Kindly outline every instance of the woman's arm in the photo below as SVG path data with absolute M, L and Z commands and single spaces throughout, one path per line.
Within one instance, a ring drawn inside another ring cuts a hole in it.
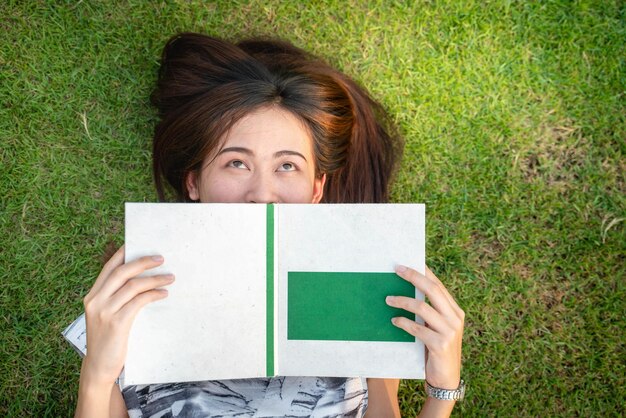
M 397 394 L 398 395 L 399 379 L 387 379 L 367 378 L 368 396 L 368 404 L 365 416 L 367 418 L 396 418 L 400 417 L 400 413 Z
M 418 417 L 423 418 L 430 418 L 449 417 L 454 407 L 456 401 L 448 401 L 440 400 L 432 398 L 427 398 L 419 413 Z
M 398 400 L 399 379 L 379 379 L 367 378 L 368 392 L 368 405 L 365 418 L 396 418 L 401 417 Z M 455 404 L 455 401 L 445 401 L 432 398 L 427 398 L 419 413 L 419 417 L 424 418 L 430 418 L 449 417 Z
M 394 325 L 405 330 L 419 339 L 425 344 L 427 352 L 426 369 L 426 379 L 430 385 L 439 388 L 453 390 L 457 389 L 460 383 L 461 355 L 462 338 L 465 314 L 439 279 L 434 275 L 430 269 L 426 268 L 426 275 L 421 274 L 414 270 L 400 265 L 396 270 L 399 276 L 408 281 L 425 294 L 431 304 L 412 298 L 400 296 L 390 296 L 386 299 L 388 305 L 406 310 L 413 313 L 424 320 L 424 325 L 418 323 L 405 317 L 397 317 L 392 320 Z M 438 400 L 433 398 L 427 398 L 419 416 L 424 417 L 448 417 L 453 409 L 455 402 Z
M 79 386 L 79 394 L 75 417 L 103 417 L 128 418 L 128 414 L 126 408 L 123 397 L 117 384 L 110 385 L 100 385 L 89 382 L 88 375 L 81 370 L 81 376 Z
M 129 332 L 133 321 L 139 310 L 148 303 L 167 297 L 167 291 L 159 288 L 173 282 L 173 276 L 169 275 L 142 277 L 136 277 L 147 270 L 163 264 L 163 257 L 144 257 L 124 264 L 124 247 L 121 247 L 105 265 L 84 301 L 87 330 L 87 353 L 82 362 L 76 417 L 96 417 L 127 416 L 126 411 L 120 391 L 115 382 L 122 370 L 126 355 Z

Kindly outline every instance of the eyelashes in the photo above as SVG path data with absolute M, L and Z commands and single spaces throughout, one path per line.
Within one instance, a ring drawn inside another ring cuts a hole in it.
M 290 162 L 285 162 L 287 163 L 282 163 L 277 171 L 281 171 L 286 172 L 295 171 L 297 170 L 297 166 L 294 164 Z
M 238 169 L 249 169 L 245 163 L 241 160 L 233 160 L 229 162 L 227 166 L 232 167 Z
M 282 162 L 275 171 L 280 172 L 291 172 L 298 171 L 299 167 L 295 163 L 289 162 Z M 247 164 L 243 161 L 239 159 L 235 159 L 227 162 L 227 167 L 231 167 L 237 169 L 243 169 L 248 170 L 250 169 Z

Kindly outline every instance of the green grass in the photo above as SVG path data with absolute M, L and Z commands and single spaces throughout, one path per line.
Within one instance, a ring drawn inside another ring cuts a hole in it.
M 100 270 L 104 249 L 123 240 L 123 201 L 156 201 L 150 178 L 150 140 L 155 117 L 147 99 L 155 77 L 160 50 L 168 36 L 182 30 L 195 30 L 230 38 L 253 34 L 276 34 L 322 56 L 363 83 L 392 112 L 407 140 L 402 168 L 392 193 L 395 201 L 427 203 L 428 264 L 450 288 L 467 314 L 463 375 L 469 383 L 466 401 L 455 408 L 456 416 L 620 416 L 625 405 L 626 253 L 626 160 L 626 8 L 621 1 L 446 1 L 400 2 L 324 2 L 311 9 L 296 2 L 220 2 L 210 5 L 190 1 L 171 1 L 167 3 L 86 1 L 76 2 L 10 1 L 0 3 L 0 336 L 0 416 L 70 416 L 75 404 L 80 361 L 59 334 L 82 310 L 82 300 Z M 421 382 L 405 381 L 400 389 L 401 406 L 406 417 L 414 414 L 423 400 Z

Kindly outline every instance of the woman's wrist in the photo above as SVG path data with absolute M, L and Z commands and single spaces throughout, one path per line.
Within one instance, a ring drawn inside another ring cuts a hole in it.
M 119 373 L 113 373 L 108 369 L 100 364 L 97 360 L 92 358 L 87 354 L 82 361 L 80 377 L 81 382 L 86 381 L 90 386 L 107 387 L 116 384 Z
M 451 389 L 442 388 L 433 386 L 426 380 L 424 386 L 428 397 L 434 398 L 440 400 L 456 400 L 458 401 L 463 400 L 465 392 L 465 384 L 463 380 L 460 380 L 459 384 L 455 388 Z
M 97 412 L 106 411 L 108 417 L 109 405 L 112 391 L 116 385 L 116 381 L 100 374 L 92 367 L 87 357 L 85 357 L 82 364 L 79 385 L 79 394 L 76 416 L 93 416 L 94 411 L 101 410 Z
M 78 401 L 75 416 L 75 418 L 84 417 L 110 417 L 110 405 L 112 393 L 116 386 L 115 382 L 107 382 L 102 379 L 98 379 L 87 372 L 81 373 L 79 385 Z
M 108 390 L 116 385 L 116 380 L 98 373 L 94 368 L 92 368 L 86 358 L 82 362 L 79 385 L 79 391 L 83 391 L 86 393 L 95 392 L 101 392 L 103 389 Z
M 444 379 L 432 379 L 426 378 L 426 381 L 430 386 L 442 389 L 451 390 L 456 390 L 460 386 L 461 382 L 460 376 L 452 378 Z
M 418 416 L 418 417 L 423 418 L 432 418 L 449 417 L 457 401 L 451 400 L 441 400 L 429 397 L 428 397 L 424 403 Z

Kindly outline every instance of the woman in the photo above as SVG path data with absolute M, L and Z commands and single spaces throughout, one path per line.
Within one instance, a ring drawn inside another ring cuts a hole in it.
M 164 48 L 158 82 L 152 98 L 161 119 L 156 128 L 153 145 L 153 167 L 158 196 L 165 200 L 165 179 L 181 202 L 312 203 L 387 202 L 388 186 L 401 150 L 401 142 L 381 107 L 351 79 L 290 44 L 282 41 L 249 40 L 234 44 L 198 34 L 183 34 L 173 37 Z M 88 351 L 82 363 L 77 416 L 130 416 L 214 414 L 249 416 L 291 415 L 302 416 L 360 416 L 365 412 L 368 417 L 400 416 L 397 395 L 399 380 L 368 378 L 366 387 L 357 379 L 291 378 L 255 379 L 125 388 L 122 396 L 115 382 L 124 364 L 129 331 L 136 313 L 146 304 L 168 296 L 165 287 L 176 279 L 172 276 L 134 277 L 163 263 L 162 256 L 146 257 L 125 264 L 123 247 L 108 261 L 85 299 Z M 426 294 L 432 305 L 403 297 L 387 297 L 387 304 L 418 314 L 429 326 L 423 326 L 402 317 L 393 323 L 423 341 L 429 351 L 426 366 L 427 383 L 446 392 L 459 388 L 462 334 L 464 313 L 430 269 L 424 277 L 412 269 L 400 266 L 396 272 Z M 422 409 L 423 416 L 449 416 L 455 402 L 429 397 Z M 299 388 L 291 401 L 277 406 L 272 399 L 283 399 L 282 389 L 297 382 Z

